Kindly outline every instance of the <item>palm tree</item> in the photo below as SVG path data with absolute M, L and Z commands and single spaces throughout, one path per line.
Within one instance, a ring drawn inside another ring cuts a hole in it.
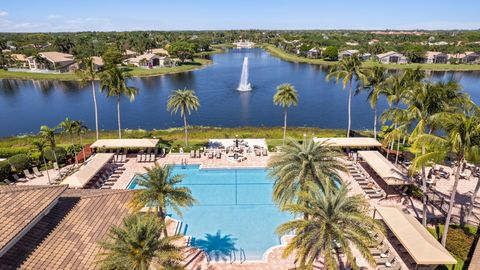
M 328 81 L 333 77 L 335 78 L 337 83 L 342 79 L 343 90 L 349 85 L 348 103 L 348 120 L 347 137 L 351 136 L 350 135 L 351 127 L 351 109 L 352 87 L 353 81 L 357 81 L 364 82 L 367 80 L 363 70 L 362 69 L 362 63 L 360 59 L 357 55 L 354 55 L 349 57 L 343 58 L 339 63 L 336 68 L 333 69 L 327 74 L 326 79 Z
M 48 182 L 50 184 L 51 184 L 51 180 L 49 175 L 48 168 L 45 157 L 44 152 L 47 145 L 47 144 L 45 140 L 36 140 L 32 142 L 32 144 L 36 150 L 40 152 L 41 154 L 46 171 Z
M 190 188 L 177 186 L 183 181 L 184 175 L 174 175 L 172 166 L 162 166 L 156 164 L 151 168 L 145 168 L 147 172 L 146 176 L 141 176 L 138 184 L 146 188 L 136 192 L 132 204 L 135 209 L 139 209 L 147 205 L 152 205 L 156 207 L 158 215 L 162 224 L 164 224 L 164 235 L 167 236 L 167 230 L 166 217 L 167 209 L 171 208 L 174 211 L 181 217 L 181 207 L 190 207 L 195 203 L 195 199 L 192 197 Z
M 57 127 L 59 129 L 61 129 L 61 133 L 68 135 L 70 138 L 71 143 L 72 147 L 73 154 L 76 164 L 76 149 L 74 141 L 73 136 L 75 132 L 75 125 L 76 125 L 75 121 L 70 120 L 67 116 L 66 119 L 60 123 Z
M 278 235 L 284 235 L 293 231 L 295 235 L 287 245 L 283 253 L 285 257 L 295 251 L 296 262 L 299 266 L 298 269 L 312 269 L 315 262 L 323 258 L 325 269 L 338 269 L 338 262 L 335 257 L 334 250 L 341 247 L 349 262 L 354 265 L 355 259 L 350 246 L 355 246 L 370 263 L 374 265 L 374 259 L 368 248 L 376 243 L 372 236 L 372 232 L 380 232 L 384 230 L 381 224 L 369 214 L 369 204 L 362 195 L 348 196 L 348 186 L 343 185 L 338 189 L 327 186 L 323 193 L 302 193 L 303 200 L 308 202 L 308 206 L 300 204 L 289 204 L 284 209 L 295 215 L 304 214 L 309 216 L 309 220 L 296 219 L 280 225 L 277 229 Z
M 56 163 L 58 164 L 58 162 L 57 157 L 55 152 L 56 146 L 55 134 L 56 128 L 50 128 L 46 125 L 42 125 L 40 128 L 40 136 L 46 141 L 50 148 L 52 152 Z
M 74 122 L 74 134 L 78 136 L 79 138 L 80 145 L 82 146 L 83 157 L 85 161 L 86 156 L 85 155 L 85 149 L 83 143 L 82 135 L 86 133 L 88 131 L 88 127 L 81 121 L 77 120 L 75 121 Z
M 76 71 L 77 76 L 81 78 L 80 83 L 83 88 L 89 81 L 92 89 L 92 94 L 94 106 L 95 121 L 96 139 L 99 140 L 99 134 L 98 113 L 98 109 L 96 97 L 95 80 L 99 72 L 95 67 L 93 59 L 94 58 L 88 57 L 83 59 L 81 64 L 81 69 Z
M 130 101 L 133 101 L 138 93 L 138 88 L 129 86 L 127 86 L 127 80 L 132 76 L 128 72 L 115 66 L 113 66 L 101 74 L 101 90 L 106 92 L 107 97 L 117 97 L 117 110 L 118 130 L 120 140 L 121 138 L 121 125 L 120 102 L 121 96 L 123 95 L 129 98 Z
M 457 188 L 463 166 L 467 159 L 473 162 L 477 161 L 480 154 L 479 144 L 477 143 L 480 136 L 480 120 L 478 108 L 475 108 L 464 113 L 458 113 L 444 112 L 436 114 L 433 120 L 441 126 L 445 132 L 445 137 L 432 134 L 423 134 L 418 136 L 415 142 L 415 148 L 425 144 L 428 152 L 415 158 L 413 164 L 414 168 L 418 168 L 427 164 L 432 161 L 444 161 L 446 157 L 449 153 L 454 153 L 456 162 L 454 172 L 454 182 L 450 198 L 444 230 L 441 241 L 443 246 L 445 246 L 453 208 L 457 191 Z
M 374 111 L 374 121 L 373 125 L 374 131 L 374 138 L 377 139 L 377 122 L 378 118 L 377 111 L 377 106 L 378 100 L 380 96 L 383 92 L 383 88 L 388 77 L 385 68 L 381 66 L 377 66 L 365 70 L 366 79 L 359 90 L 369 90 L 368 96 L 367 98 L 369 102 L 371 107 Z
M 284 146 L 280 147 L 280 153 L 271 158 L 268 165 L 270 176 L 274 179 L 273 194 L 274 201 L 282 208 L 287 205 L 295 203 L 302 204 L 301 198 L 297 194 L 308 191 L 317 192 L 324 190 L 326 186 L 332 185 L 335 180 L 340 178 L 337 171 L 345 171 L 343 164 L 339 162 L 338 157 L 340 154 L 326 143 L 317 143 L 312 139 L 304 141 L 301 145 L 298 141 L 291 140 Z
M 125 217 L 123 221 L 122 227 L 112 225 L 105 239 L 98 244 L 104 251 L 98 254 L 99 259 L 97 263 L 101 269 L 112 270 L 110 269 L 127 270 L 146 270 L 150 269 L 150 265 L 155 265 L 157 269 L 182 269 L 181 264 L 183 257 L 179 248 L 172 243 L 180 238 L 179 236 L 161 237 L 161 231 L 164 230 L 165 225 L 158 221 L 158 218 L 151 214 L 137 214 Z
M 287 118 L 287 108 L 293 105 L 296 106 L 298 105 L 298 93 L 296 90 L 293 85 L 286 83 L 278 86 L 277 85 L 277 90 L 273 98 L 273 101 L 275 105 L 279 105 L 283 107 L 284 109 L 284 124 L 283 141 L 283 145 L 285 145 L 286 140 Z
M 194 111 L 198 111 L 200 104 L 199 98 L 195 94 L 194 90 L 186 90 L 188 89 L 180 90 L 181 89 L 174 91 L 172 95 L 170 95 L 167 105 L 167 110 L 173 113 L 177 113 L 179 111 L 184 120 L 185 138 L 185 145 L 188 146 L 188 140 L 187 119 L 187 114 L 190 115 L 192 110 Z

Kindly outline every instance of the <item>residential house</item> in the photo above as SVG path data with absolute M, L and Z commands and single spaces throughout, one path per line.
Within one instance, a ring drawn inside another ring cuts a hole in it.
M 408 59 L 402 54 L 394 51 L 390 51 L 385 53 L 376 55 L 378 61 L 384 64 L 404 64 L 408 63 Z
M 162 48 L 154 48 L 156 49 L 152 49 L 148 51 L 148 52 L 162 56 L 170 56 L 169 52 L 166 49 Z
M 93 63 L 95 71 L 97 71 L 102 70 L 104 66 L 104 62 L 102 58 L 98 56 L 92 56 Z
M 355 54 L 357 54 L 360 52 L 357 50 L 346 50 L 339 52 L 338 57 L 339 61 L 340 60 L 346 57 L 349 57 Z
M 151 53 L 146 53 L 141 55 L 140 55 L 133 58 L 130 58 L 124 61 L 124 63 L 129 64 L 136 65 L 134 66 L 145 68 L 153 68 L 169 66 L 171 65 L 171 62 L 170 57 L 166 56 L 161 56 L 157 54 Z
M 427 51 L 425 55 L 425 63 L 432 64 L 438 64 L 436 63 L 443 64 L 448 63 L 448 55 L 440 52 L 431 51 Z
M 135 57 L 139 55 L 140 54 L 132 50 L 126 49 L 123 53 L 124 58 L 131 58 Z
M 345 44 L 348 46 L 358 46 L 359 44 L 360 43 L 353 41 L 355 42 L 346 42 Z
M 315 48 L 311 48 L 307 53 L 307 57 L 310 58 L 319 58 L 321 55 L 321 51 Z
M 10 55 L 15 62 L 12 66 L 19 68 L 28 68 L 29 66 L 27 57 L 23 54 L 12 54 Z
M 102 250 L 98 242 L 105 239 L 112 225 L 118 226 L 122 225 L 122 220 L 132 212 L 128 206 L 134 194 L 131 190 L 89 190 L 85 189 L 73 190 L 64 185 L 54 186 L 0 186 L 0 208 L 2 212 L 0 216 L 0 225 L 2 229 L 2 236 L 0 240 L 0 270 L 26 269 L 98 269 L 97 256 Z
M 446 55 L 448 56 L 448 60 L 450 63 L 454 63 L 473 64 L 479 64 L 480 62 L 480 53 L 470 52 L 466 52 L 464 53 L 450 54 Z
M 371 54 L 367 52 L 368 53 L 365 53 L 361 54 L 360 59 L 361 57 L 361 60 L 365 61 L 370 59 L 371 58 Z
M 379 43 L 379 40 L 377 39 L 373 39 L 369 41 L 368 44 L 369 45 L 373 45 Z
M 33 70 L 54 70 L 62 72 L 70 71 L 75 69 L 76 63 L 75 59 L 74 59 L 73 55 L 59 52 L 42 52 L 38 55 L 44 60 L 40 62 L 37 57 L 33 56 L 27 57 L 29 68 Z

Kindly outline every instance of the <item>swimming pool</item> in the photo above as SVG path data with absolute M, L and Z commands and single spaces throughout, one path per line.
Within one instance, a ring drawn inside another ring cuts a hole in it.
M 171 213 L 173 218 L 183 221 L 181 233 L 192 236 L 192 245 L 199 246 L 208 252 L 213 260 L 230 260 L 230 253 L 234 254 L 237 261 L 241 259 L 252 260 L 260 260 L 267 249 L 280 243 L 280 238 L 274 233 L 277 226 L 291 219 L 291 214 L 280 212 L 272 201 L 272 190 L 273 182 L 264 169 L 200 169 L 199 166 L 190 165 L 185 167 L 175 166 L 173 173 L 185 175 L 182 185 L 190 188 L 197 204 L 191 208 L 183 210 L 183 217 L 179 218 L 175 213 Z M 137 184 L 137 180 L 133 179 L 127 189 L 143 188 Z

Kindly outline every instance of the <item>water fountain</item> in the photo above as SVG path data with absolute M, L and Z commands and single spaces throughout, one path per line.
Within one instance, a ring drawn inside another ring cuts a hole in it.
M 251 85 L 248 81 L 248 57 L 244 57 L 244 59 L 242 69 L 241 77 L 239 85 L 237 89 L 239 91 L 251 91 L 252 89 Z

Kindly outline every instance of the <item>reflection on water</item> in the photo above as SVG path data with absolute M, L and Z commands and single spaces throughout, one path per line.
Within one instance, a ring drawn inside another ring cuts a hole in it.
M 238 127 L 243 125 L 256 126 L 281 126 L 283 122 L 283 109 L 273 104 L 272 99 L 277 85 L 287 82 L 293 84 L 299 92 L 299 105 L 289 110 L 289 126 L 314 126 L 326 128 L 345 128 L 347 120 L 347 91 L 343 91 L 341 86 L 324 80 L 330 67 L 288 62 L 274 57 L 260 49 L 232 49 L 225 53 L 212 56 L 213 64 L 205 68 L 189 72 L 154 77 L 134 78 L 130 81 L 131 85 L 139 88 L 139 94 L 135 101 L 131 103 L 124 97 L 121 102 L 122 125 L 127 128 L 159 129 L 183 125 L 181 117 L 170 114 L 166 109 L 167 100 L 173 90 L 186 88 L 195 90 L 201 101 L 201 109 L 190 116 L 189 122 L 194 125 Z M 66 117 L 82 120 L 90 127 L 94 126 L 93 108 L 90 85 L 81 88 L 77 81 L 5 80 L 0 81 L 0 126 L 9 128 L 0 128 L 0 136 L 37 132 L 40 125 L 46 124 L 54 127 Z M 458 80 L 476 103 L 480 103 L 480 72 L 454 72 L 436 71 L 427 74 L 434 81 Z M 352 128 L 357 129 L 371 128 L 373 116 L 372 110 L 366 101 L 366 93 L 361 93 L 352 100 Z M 101 129 L 116 129 L 116 101 L 105 97 L 99 90 L 98 81 L 96 85 L 99 110 L 99 120 Z M 237 86 L 244 57 L 249 57 L 249 81 L 255 86 L 252 92 L 240 93 L 234 90 Z M 383 110 L 388 106 L 383 98 L 379 103 L 379 109 Z

